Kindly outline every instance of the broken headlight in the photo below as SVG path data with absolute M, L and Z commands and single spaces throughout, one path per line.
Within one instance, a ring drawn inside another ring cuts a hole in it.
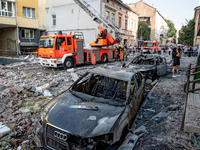
M 88 144 L 93 144 L 91 145 L 95 144 L 98 144 L 100 142 L 105 144 L 112 145 L 113 143 L 113 134 L 105 134 L 107 135 L 97 136 L 99 137 L 89 138 L 88 140 Z

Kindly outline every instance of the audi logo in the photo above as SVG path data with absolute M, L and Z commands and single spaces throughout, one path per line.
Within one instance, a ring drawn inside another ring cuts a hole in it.
M 67 141 L 68 139 L 68 135 L 66 134 L 64 134 L 58 131 L 55 131 L 54 134 L 54 138 L 55 136 L 58 140 L 59 139 L 63 141 Z

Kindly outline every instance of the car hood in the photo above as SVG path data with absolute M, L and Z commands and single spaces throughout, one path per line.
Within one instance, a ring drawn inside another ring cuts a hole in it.
M 109 133 L 111 133 L 112 128 L 115 123 L 123 111 L 125 107 L 118 107 L 106 104 L 93 102 L 85 102 L 68 92 L 66 92 L 61 95 L 53 100 L 50 104 L 47 105 L 44 112 L 45 119 L 47 123 L 49 123 L 70 133 L 85 138 L 97 136 Z

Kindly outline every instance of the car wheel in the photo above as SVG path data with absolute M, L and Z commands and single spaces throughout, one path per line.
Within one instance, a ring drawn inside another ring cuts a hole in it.
M 68 69 L 73 67 L 73 60 L 70 58 L 66 58 L 64 62 L 64 69 Z
M 108 62 L 108 58 L 106 53 L 104 53 L 101 57 L 101 62 L 104 63 Z

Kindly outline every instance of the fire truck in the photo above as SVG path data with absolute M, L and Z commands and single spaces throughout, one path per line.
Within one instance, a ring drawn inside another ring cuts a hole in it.
M 55 35 L 48 35 L 48 33 L 44 33 L 46 34 L 40 38 L 40 41 L 38 51 L 38 56 L 40 59 L 40 63 L 42 66 L 51 67 L 63 67 L 66 69 L 74 67 L 79 64 L 83 64 L 88 63 L 94 64 L 98 61 L 105 63 L 110 59 L 113 59 L 116 53 L 116 50 L 112 48 L 102 48 L 101 46 L 97 47 L 92 45 L 109 45 L 117 43 L 119 42 L 117 41 L 116 41 L 110 37 L 108 40 L 108 37 L 111 36 L 107 34 L 105 38 L 99 37 L 98 39 L 98 43 L 95 41 L 91 43 L 90 42 L 91 48 L 84 48 L 84 43 L 83 34 L 80 32 L 75 32 L 73 36 L 71 32 L 70 35 L 66 35 L 59 31 L 59 33 Z M 104 28 L 98 27 L 102 29 Z
M 146 40 L 148 41 L 144 41 L 143 47 L 144 51 L 145 49 L 146 51 L 149 46 L 151 50 L 156 51 L 158 50 L 158 43 L 160 42 L 154 41 Z
M 63 34 L 61 30 L 55 35 L 48 35 L 48 33 L 44 33 L 46 34 L 40 38 L 39 46 L 38 51 L 38 55 L 41 66 L 54 67 L 64 67 L 64 69 L 75 67 L 79 64 L 83 64 L 88 63 L 94 64 L 98 61 L 105 63 L 110 59 L 113 59 L 116 55 L 117 51 L 114 47 L 108 48 L 116 43 L 120 43 L 121 37 L 121 32 L 112 24 L 84 0 L 74 0 L 81 8 L 93 18 L 93 20 L 99 24 L 98 28 L 101 32 L 97 37 L 96 41 L 90 43 L 91 48 L 84 48 L 84 40 L 82 32 L 76 32 L 75 31 L 73 35 L 72 32 L 68 35 Z M 119 57 L 122 59 L 122 56 Z

